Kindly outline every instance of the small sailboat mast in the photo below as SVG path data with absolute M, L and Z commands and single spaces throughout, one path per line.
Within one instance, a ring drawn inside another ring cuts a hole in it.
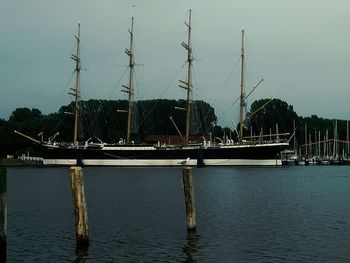
M 186 129 L 185 134 L 185 139 L 184 137 L 185 144 L 187 144 L 189 140 L 190 126 L 190 112 L 192 100 L 192 87 L 193 89 L 192 80 L 192 66 L 193 58 L 191 40 L 191 31 L 192 29 L 191 24 L 191 8 L 189 11 L 189 18 L 188 23 L 184 22 L 188 28 L 188 36 L 187 43 L 183 42 L 182 43 L 181 45 L 187 50 L 187 60 L 188 66 L 187 77 L 187 81 L 184 81 L 180 80 L 181 84 L 179 86 L 184 89 L 187 90 L 187 97 L 186 108 L 184 109 L 186 112 L 186 121 L 185 125 Z
M 346 153 L 346 157 L 348 157 L 349 153 L 349 121 L 347 121 L 346 137 L 347 145 L 346 150 L 347 148 Z
M 132 17 L 131 20 L 131 29 L 129 30 L 130 36 L 130 44 L 129 49 L 126 49 L 125 52 L 129 57 L 129 81 L 127 86 L 123 85 L 121 86 L 125 89 L 120 90 L 128 94 L 128 99 L 127 120 L 127 134 L 126 143 L 128 144 L 130 143 L 131 125 L 131 116 L 133 105 L 134 92 L 133 81 L 134 69 L 134 65 L 133 42 L 133 35 L 134 21 L 134 17 Z
M 74 113 L 70 113 L 74 115 L 74 130 L 73 141 L 74 145 L 78 145 L 78 120 L 79 116 L 80 100 L 80 72 L 81 68 L 80 51 L 80 22 L 78 22 L 78 28 L 77 35 L 75 35 L 75 37 L 77 41 L 77 46 L 76 53 L 71 55 L 71 59 L 75 61 L 75 66 L 76 78 L 75 87 L 70 89 L 70 90 L 69 94 L 75 97 L 75 108 Z
M 241 47 L 241 65 L 240 86 L 241 90 L 240 97 L 240 126 L 239 141 L 242 142 L 243 138 L 243 128 L 244 116 L 245 98 L 244 78 L 244 55 L 245 57 L 244 50 L 244 30 L 242 30 Z

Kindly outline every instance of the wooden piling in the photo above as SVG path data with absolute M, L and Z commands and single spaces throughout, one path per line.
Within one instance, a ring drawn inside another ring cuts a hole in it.
M 7 183 L 7 172 L 5 168 L 0 168 L 0 262 L 5 262 L 6 260 L 7 242 L 6 244 L 7 226 L 7 205 L 6 201 Z
M 192 172 L 192 167 L 185 167 L 182 169 L 183 177 L 183 187 L 185 199 L 186 209 L 186 216 L 187 230 L 188 232 L 195 231 L 196 229 L 196 214 L 195 201 L 195 197 Z
M 70 168 L 70 181 L 73 198 L 74 208 L 75 219 L 76 237 L 77 247 L 86 247 L 89 245 L 88 226 L 88 220 L 86 203 L 84 187 L 83 171 L 82 167 L 75 166 Z

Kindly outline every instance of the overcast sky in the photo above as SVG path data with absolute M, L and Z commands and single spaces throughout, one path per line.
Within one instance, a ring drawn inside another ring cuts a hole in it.
M 73 84 L 72 77 L 74 65 L 70 58 L 75 49 L 74 35 L 77 28 L 77 21 L 81 21 L 82 63 L 83 67 L 81 85 L 83 99 L 125 99 L 125 95 L 120 91 L 121 84 L 127 84 L 126 72 L 128 59 L 124 52 L 129 42 L 128 30 L 131 20 L 131 16 L 135 16 L 135 43 L 136 69 L 136 99 L 165 98 L 185 98 L 185 93 L 178 85 L 178 80 L 186 78 L 186 69 L 183 65 L 186 59 L 186 52 L 181 46 L 181 42 L 186 40 L 186 22 L 191 7 L 193 20 L 194 86 L 194 98 L 205 100 L 214 106 L 220 124 L 230 126 L 238 119 L 238 105 L 231 104 L 239 94 L 239 64 L 241 29 L 246 31 L 246 91 L 250 90 L 263 76 L 265 80 L 249 99 L 249 104 L 257 99 L 274 97 L 279 98 L 294 106 L 295 111 L 302 116 L 316 115 L 327 118 L 350 119 L 350 0 L 344 0 L 220 0 L 214 1 L 192 0 L 103 0 L 99 1 L 65 0 L 56 1 L 38 0 L 25 1 L 13 0 L 2 0 L 0 11 L 0 90 L 0 118 L 8 119 L 10 113 L 18 107 L 38 108 L 45 114 L 57 111 L 61 105 L 68 104 L 71 98 L 66 93 Z

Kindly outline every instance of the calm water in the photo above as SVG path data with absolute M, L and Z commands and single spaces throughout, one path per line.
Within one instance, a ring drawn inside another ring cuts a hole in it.
M 350 166 L 291 167 L 253 168 L 210 168 L 194 169 L 197 216 L 197 234 L 188 235 L 186 229 L 184 200 L 181 183 L 181 170 L 177 168 L 138 168 L 85 168 L 85 189 L 87 201 L 89 222 L 90 246 L 87 251 L 76 251 L 72 198 L 69 183 L 69 170 L 65 168 L 8 168 L 8 262 L 217 262 L 350 262 Z

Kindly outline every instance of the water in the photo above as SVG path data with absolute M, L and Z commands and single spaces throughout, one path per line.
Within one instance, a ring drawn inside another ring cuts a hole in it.
M 87 251 L 76 251 L 72 197 L 69 184 L 69 168 L 8 168 L 8 262 L 209 262 L 350 262 L 350 166 L 329 166 L 297 167 L 284 167 L 258 168 L 211 168 L 193 169 L 195 187 L 197 215 L 197 234 L 186 234 L 185 207 L 181 181 L 182 174 L 180 168 L 85 168 L 85 185 L 89 222 L 90 246 Z

